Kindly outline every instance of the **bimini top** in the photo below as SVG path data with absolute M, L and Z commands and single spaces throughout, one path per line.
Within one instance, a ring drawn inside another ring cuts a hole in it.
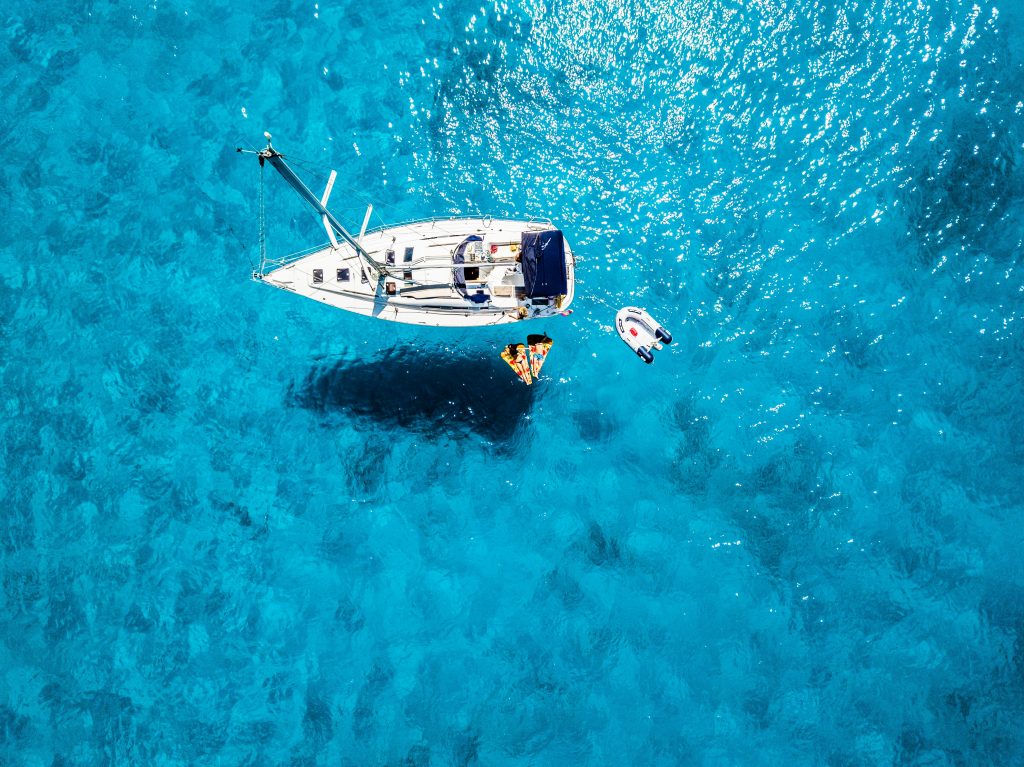
M 523 232 L 521 236 L 521 262 L 527 296 L 532 298 L 537 297 L 553 297 L 567 294 L 567 273 L 563 235 L 558 229 L 538 232 Z
M 478 269 L 465 266 L 466 260 L 466 251 L 468 246 L 473 243 L 482 243 L 484 238 L 474 233 L 468 237 L 459 245 L 454 254 L 452 259 L 453 265 L 453 279 L 454 285 L 459 294 L 466 298 L 467 294 L 467 287 L 466 283 L 467 277 L 466 270 L 470 268 L 471 274 L 478 273 Z

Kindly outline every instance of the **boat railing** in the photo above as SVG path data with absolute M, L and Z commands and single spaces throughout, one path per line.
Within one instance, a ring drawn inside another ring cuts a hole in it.
M 414 219 L 397 223 L 391 223 L 365 230 L 365 234 L 372 234 L 388 229 L 417 225 L 429 222 L 435 224 L 450 221 L 462 221 L 476 219 L 483 221 L 485 226 L 489 226 L 494 217 L 490 215 L 469 215 L 436 216 Z M 265 275 L 268 271 L 286 266 L 312 254 L 332 247 L 332 243 L 327 242 L 314 246 L 279 257 L 266 259 L 260 266 L 259 275 Z M 524 220 L 529 224 L 540 223 L 554 226 L 549 218 L 538 216 L 532 216 Z M 510 218 L 506 220 L 518 221 L 523 219 Z
M 311 247 L 279 257 L 273 258 L 268 258 L 261 264 L 260 271 L 261 274 L 265 273 L 270 270 L 282 267 L 295 262 L 309 255 L 332 247 L 330 243 L 324 243 L 319 245 Z
M 365 230 L 367 234 L 376 233 L 386 229 L 405 227 L 428 223 L 436 224 L 451 221 L 461 221 L 478 219 L 483 221 L 486 228 L 496 218 L 492 215 L 466 214 L 464 215 L 435 216 L 412 219 L 395 223 L 388 223 Z M 532 216 L 525 219 L 526 223 L 538 223 L 553 224 L 548 217 Z M 512 217 L 501 217 L 501 220 L 509 220 L 518 221 L 523 219 Z

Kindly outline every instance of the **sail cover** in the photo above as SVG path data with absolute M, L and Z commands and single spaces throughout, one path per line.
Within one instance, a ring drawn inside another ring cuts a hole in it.
M 521 237 L 521 260 L 527 297 L 553 297 L 567 294 L 567 279 L 563 235 L 559 229 L 539 232 L 524 232 Z

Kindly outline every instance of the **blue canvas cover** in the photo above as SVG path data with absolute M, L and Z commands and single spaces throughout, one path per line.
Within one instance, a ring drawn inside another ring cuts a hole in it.
M 465 264 L 465 252 L 466 248 L 469 243 L 482 241 L 483 238 L 477 235 L 471 235 L 459 245 L 453 257 L 453 279 L 456 290 L 463 296 L 467 297 L 465 267 L 461 265 Z
M 524 232 L 521 237 L 521 261 L 527 297 L 553 297 L 567 294 L 567 275 L 563 234 L 558 229 L 539 232 Z

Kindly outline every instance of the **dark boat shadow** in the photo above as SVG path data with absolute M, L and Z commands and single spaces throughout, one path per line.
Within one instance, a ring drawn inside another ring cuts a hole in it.
M 311 369 L 304 381 L 291 387 L 290 398 L 300 407 L 327 415 L 338 414 L 356 417 L 366 427 L 398 428 L 428 434 L 445 433 L 456 437 L 474 434 L 493 442 L 508 442 L 524 427 L 533 403 L 535 387 L 525 386 L 497 355 L 474 354 L 443 347 L 428 350 L 409 346 L 403 346 L 363 359 L 348 359 L 326 362 Z

